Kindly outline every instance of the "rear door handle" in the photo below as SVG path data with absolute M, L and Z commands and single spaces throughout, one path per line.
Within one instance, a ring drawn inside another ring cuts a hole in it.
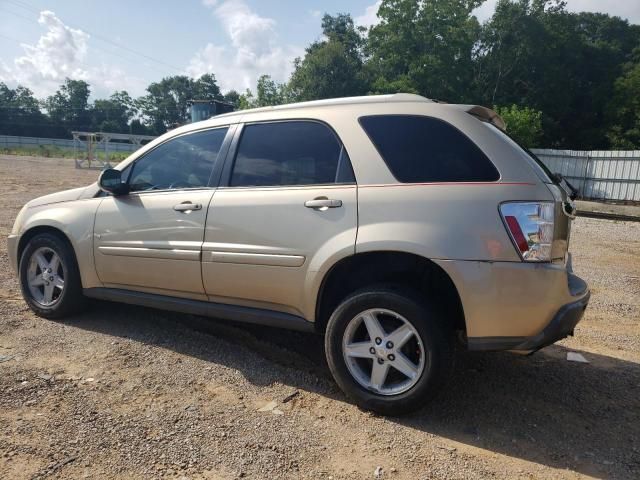
M 203 205 L 199 204 L 195 204 L 190 202 L 184 202 L 174 206 L 173 208 L 175 211 L 188 213 L 188 212 L 196 210 L 201 210 Z
M 318 198 L 315 199 L 306 201 L 304 205 L 308 208 L 318 209 L 323 210 L 330 208 L 337 208 L 342 206 L 342 201 L 336 199 Z

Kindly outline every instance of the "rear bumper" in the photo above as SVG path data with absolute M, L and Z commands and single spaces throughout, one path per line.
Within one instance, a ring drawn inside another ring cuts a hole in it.
M 468 338 L 468 349 L 474 351 L 488 351 L 511 350 L 526 352 L 534 352 L 542 348 L 552 344 L 570 335 L 572 336 L 576 326 L 582 318 L 589 301 L 590 295 L 588 289 L 579 300 L 566 304 L 559 309 L 552 319 L 542 331 L 535 336 L 527 337 L 490 337 Z M 578 277 L 572 276 L 583 283 Z
M 447 272 L 457 288 L 464 312 L 468 349 L 478 351 L 505 350 L 534 351 L 570 335 L 582 316 L 589 299 L 589 289 L 584 281 L 572 273 L 570 257 L 566 262 L 539 264 L 517 262 L 436 261 Z

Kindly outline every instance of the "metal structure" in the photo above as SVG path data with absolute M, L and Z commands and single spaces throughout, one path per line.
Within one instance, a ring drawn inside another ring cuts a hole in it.
M 115 145 L 130 145 L 131 147 L 129 151 L 133 152 L 156 137 L 152 136 L 129 134 L 98 132 L 88 132 L 72 131 L 75 163 L 76 168 L 99 169 L 110 168 L 110 152 L 123 150 L 111 148 Z M 103 152 L 104 158 L 100 159 L 98 155 L 99 152 Z M 79 152 L 84 152 L 86 156 L 80 155 Z
M 234 110 L 234 106 L 229 103 L 216 100 L 189 100 L 188 103 L 190 109 L 191 119 L 191 123 L 205 120 L 219 114 L 232 112 Z
M 610 201 L 629 203 L 640 202 L 640 151 L 587 151 L 535 149 L 533 151 L 552 172 L 561 174 L 579 190 L 579 198 L 587 200 Z

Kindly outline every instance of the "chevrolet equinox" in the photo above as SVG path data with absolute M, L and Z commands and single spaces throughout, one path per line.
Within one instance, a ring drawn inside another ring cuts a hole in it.
M 568 244 L 574 210 L 569 187 L 504 132 L 504 122 L 495 112 L 481 106 L 445 104 L 414 95 L 396 94 L 317 101 L 234 112 L 172 130 L 136 151 L 114 169 L 105 169 L 96 184 L 30 200 L 18 215 L 8 241 L 9 254 L 27 304 L 39 316 L 58 319 L 78 311 L 88 297 L 323 334 L 328 365 L 339 387 L 360 406 L 386 414 L 399 414 L 422 406 L 442 385 L 451 372 L 456 344 L 475 351 L 511 350 L 530 353 L 572 334 L 590 298 L 587 284 L 572 273 Z

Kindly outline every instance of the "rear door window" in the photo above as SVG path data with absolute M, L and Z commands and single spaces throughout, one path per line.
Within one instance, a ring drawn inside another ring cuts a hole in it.
M 464 134 L 448 123 L 432 117 L 412 115 L 378 115 L 361 117 L 359 121 L 392 173 L 398 181 L 405 183 L 450 182 L 477 182 L 495 181 L 499 179 L 499 173 L 487 156 Z
M 230 181 L 230 186 L 283 186 L 349 183 L 354 183 L 353 172 L 346 152 L 336 136 L 325 124 L 312 121 L 285 121 L 279 122 L 252 124 L 246 125 L 243 129 Z

